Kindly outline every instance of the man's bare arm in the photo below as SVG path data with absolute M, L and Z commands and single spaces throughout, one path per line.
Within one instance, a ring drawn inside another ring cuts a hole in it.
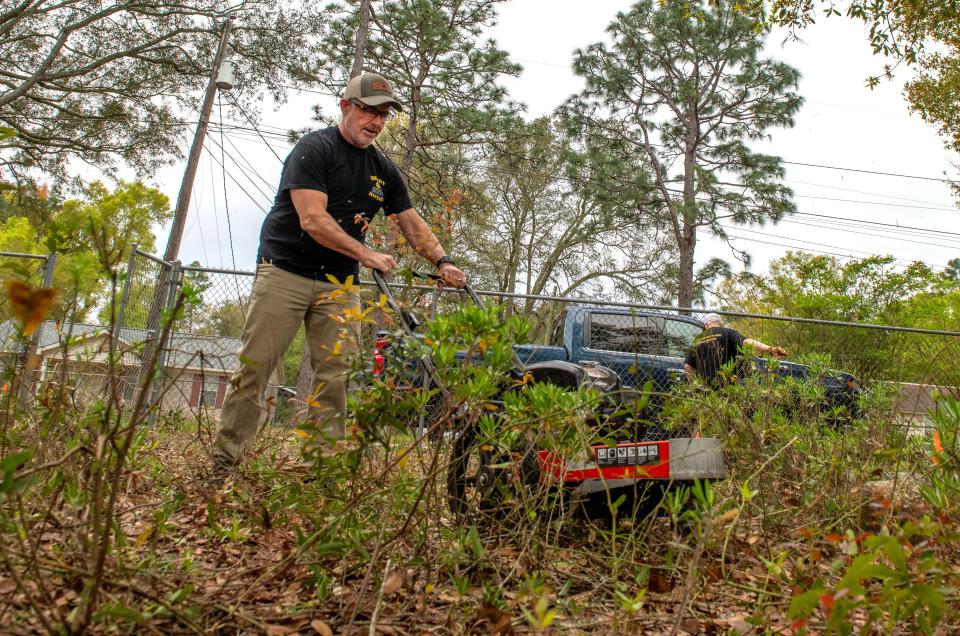
M 291 189 L 291 199 L 299 217 L 301 228 L 306 232 L 318 243 L 323 246 L 355 259 L 365 266 L 389 274 L 396 266 L 396 262 L 390 255 L 377 252 L 367 247 L 346 233 L 327 211 L 328 195 L 323 192 L 307 189 Z
M 411 208 L 395 215 L 397 224 L 406 239 L 417 254 L 432 264 L 445 255 L 445 251 L 431 229 L 413 208 Z M 466 276 L 460 269 L 450 263 L 441 265 L 438 271 L 446 285 L 457 287 L 463 287 L 466 281 Z
M 429 262 L 434 263 L 445 255 L 445 251 L 431 229 L 413 208 L 411 208 L 395 215 L 396 221 L 402 233 L 416 253 Z
M 695 378 L 695 370 L 690 364 L 684 363 L 683 369 L 688 381 L 693 382 Z
M 770 346 L 758 340 L 749 338 L 744 340 L 744 345 L 755 348 L 758 352 L 765 353 L 771 353 L 777 357 L 783 357 L 787 355 L 786 351 L 783 347 L 777 346 Z

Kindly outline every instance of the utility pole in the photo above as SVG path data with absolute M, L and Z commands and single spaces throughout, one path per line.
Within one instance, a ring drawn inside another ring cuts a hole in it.
M 180 264 L 177 260 L 193 187 L 218 85 L 222 84 L 224 89 L 232 88 L 232 66 L 224 69 L 227 76 L 224 83 L 219 80 L 232 27 L 232 18 L 228 18 L 224 23 L 221 37 L 206 90 L 199 120 L 189 155 L 177 201 L 173 222 L 160 268 L 147 320 L 147 334 L 141 359 L 141 365 L 138 383 L 147 394 L 147 404 L 153 403 L 154 399 L 152 383 L 154 370 L 151 366 L 162 329 L 161 316 L 164 308 L 173 306 L 170 298 L 173 286 L 179 282 Z M 162 387 L 164 351 L 160 354 L 159 376 L 156 382 Z
M 182 239 L 193 186 L 195 179 L 212 109 L 218 86 L 218 75 L 227 50 L 228 41 L 232 28 L 232 18 L 228 18 L 224 24 L 220 42 L 213 65 L 211 74 L 205 94 L 200 117 L 194 137 L 178 197 L 173 221 L 163 258 L 166 261 L 170 262 L 177 259 Z

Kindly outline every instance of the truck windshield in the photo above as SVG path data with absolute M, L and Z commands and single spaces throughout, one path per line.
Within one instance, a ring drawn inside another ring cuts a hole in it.
M 702 329 L 691 323 L 658 316 L 638 316 L 618 314 L 594 313 L 590 315 L 589 348 L 638 354 L 683 357 L 692 344 L 694 338 Z

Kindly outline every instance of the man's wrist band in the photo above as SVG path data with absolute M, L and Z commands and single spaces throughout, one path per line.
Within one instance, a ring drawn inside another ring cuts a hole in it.
M 455 261 L 449 255 L 444 255 L 436 261 L 435 265 L 438 269 L 442 264 L 447 264 L 456 265 Z

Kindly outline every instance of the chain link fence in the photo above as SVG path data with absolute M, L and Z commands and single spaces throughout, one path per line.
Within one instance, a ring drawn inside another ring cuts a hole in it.
M 860 389 L 872 400 L 871 409 L 885 409 L 909 427 L 928 427 L 927 416 L 941 394 L 960 396 L 960 373 L 955 362 L 960 358 L 960 333 L 776 316 L 764 316 L 702 308 L 683 312 L 671 307 L 620 303 L 597 299 L 578 299 L 478 291 L 478 295 L 503 306 L 503 316 L 520 315 L 530 323 L 529 346 L 517 347 L 522 361 L 528 364 L 563 358 L 581 364 L 598 364 L 613 369 L 628 387 L 651 386 L 655 394 L 664 394 L 683 379 L 683 363 L 687 352 L 703 330 L 702 316 L 711 311 L 723 314 L 724 324 L 738 330 L 744 337 L 787 348 L 788 358 L 773 364 L 769 357 L 759 356 L 739 368 L 742 375 L 768 373 L 820 383 L 831 405 L 848 406 L 861 395 Z M 433 297 L 428 309 L 423 302 L 407 302 L 406 307 L 424 320 L 430 312 L 445 312 L 468 300 L 462 292 L 445 290 L 436 297 L 428 286 L 398 286 L 399 292 L 413 298 Z
M 162 408 L 202 410 L 214 418 L 218 417 L 230 379 L 237 367 L 241 333 L 254 277 L 252 272 L 186 266 L 179 269 L 178 289 L 185 291 L 189 296 L 173 326 L 167 347 L 162 358 L 164 381 Z M 282 392 L 276 374 L 267 391 L 270 418 L 277 418 L 276 403 L 278 394 Z
M 80 395 L 96 397 L 113 385 L 128 402 L 148 377 L 149 363 L 155 356 L 160 373 L 151 378 L 151 402 L 161 411 L 202 412 L 217 419 L 230 378 L 236 369 L 242 329 L 255 273 L 170 263 L 134 248 L 113 294 L 94 313 L 97 319 L 46 321 L 29 340 L 20 336 L 8 293 L 0 296 L 0 335 L 5 369 L 34 369 L 21 386 L 32 387 L 37 379 L 71 382 Z M 955 366 L 960 356 L 960 333 L 899 328 L 721 311 L 727 324 L 748 337 L 789 350 L 788 362 L 770 366 L 763 357 L 752 362 L 754 371 L 779 370 L 780 374 L 803 373 L 828 377 L 838 369 L 852 374 L 864 389 L 886 395 L 886 406 L 904 420 L 919 421 L 934 406 L 937 393 L 957 393 L 960 383 Z M 525 364 L 555 359 L 606 366 L 616 371 L 625 385 L 668 393 L 682 377 L 683 357 L 702 330 L 703 309 L 681 313 L 670 307 L 480 291 L 479 296 L 502 305 L 503 317 L 522 316 L 530 325 L 527 344 L 517 349 Z M 303 343 L 301 334 L 272 378 L 266 397 L 269 421 L 290 423 L 303 408 L 304 397 L 296 398 L 296 375 L 301 366 Z M 463 292 L 436 289 L 408 279 L 392 286 L 399 302 L 422 322 L 471 302 Z M 55 256 L 0 253 L 0 274 L 5 279 L 25 282 L 31 289 L 51 285 Z M 374 311 L 363 329 L 361 377 L 374 371 L 377 336 L 397 330 L 390 318 Z M 191 297 L 175 321 L 166 348 L 156 351 L 161 330 L 182 290 L 190 290 Z M 368 282 L 361 287 L 364 304 L 376 304 L 380 293 Z M 115 364 L 107 360 L 112 342 Z M 36 356 L 32 366 L 26 367 L 28 354 Z

